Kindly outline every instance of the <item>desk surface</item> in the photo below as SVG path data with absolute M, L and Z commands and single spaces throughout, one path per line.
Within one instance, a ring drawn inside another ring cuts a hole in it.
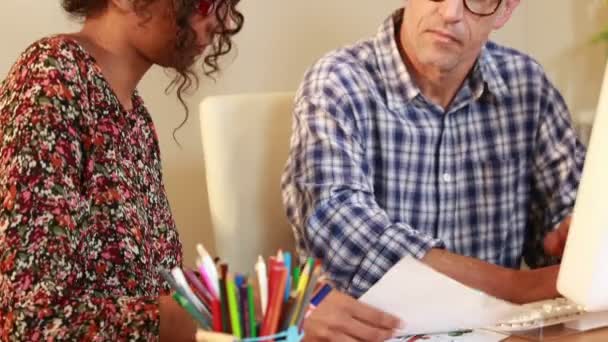
M 608 328 L 600 329 L 587 332 L 577 332 L 563 328 L 555 328 L 554 330 L 546 329 L 543 333 L 543 339 L 538 338 L 538 335 L 528 337 L 512 336 L 505 340 L 505 342 L 524 342 L 537 341 L 560 342 L 608 342 Z

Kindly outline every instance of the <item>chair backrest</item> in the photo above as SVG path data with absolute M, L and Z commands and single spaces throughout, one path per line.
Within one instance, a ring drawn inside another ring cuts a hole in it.
M 236 270 L 243 272 L 252 270 L 258 253 L 266 257 L 280 249 L 294 251 L 293 234 L 284 212 L 281 198 L 280 179 L 288 155 L 292 116 L 294 93 L 265 93 L 207 97 L 200 105 L 202 138 L 211 217 L 218 254 Z

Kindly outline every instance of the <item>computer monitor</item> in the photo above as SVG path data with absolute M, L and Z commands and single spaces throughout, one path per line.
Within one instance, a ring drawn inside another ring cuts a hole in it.
M 604 73 L 604 78 L 589 143 L 581 181 L 579 186 L 571 224 L 562 260 L 557 284 L 557 288 L 561 295 L 584 307 L 586 311 L 596 312 L 608 310 L 608 66 Z

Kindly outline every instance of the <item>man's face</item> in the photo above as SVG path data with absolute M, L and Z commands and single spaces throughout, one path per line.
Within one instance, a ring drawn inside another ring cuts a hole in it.
M 445 0 L 441 1 L 423 0 L 405 0 L 406 7 L 401 34 L 402 41 L 410 58 L 415 58 L 417 62 L 423 65 L 437 68 L 443 72 L 449 72 L 463 65 L 472 65 L 492 31 L 501 27 L 506 23 L 519 0 L 502 0 L 498 9 L 494 14 L 487 16 L 480 16 L 469 11 L 466 7 L 463 0 Z M 474 0 L 469 3 L 481 3 L 482 6 L 491 7 L 493 3 L 498 5 L 499 0 Z

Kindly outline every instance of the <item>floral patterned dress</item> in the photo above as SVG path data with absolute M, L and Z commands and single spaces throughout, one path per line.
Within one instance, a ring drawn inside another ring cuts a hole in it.
M 93 58 L 76 41 L 64 36 L 54 36 L 37 41 L 24 52 L 0 87 L 0 341 L 101 340 L 157 340 L 159 329 L 158 297 L 170 290 L 156 272 L 159 267 L 170 268 L 181 265 L 181 246 L 162 181 L 159 145 L 152 120 L 138 95 L 133 95 L 133 109 L 128 111 L 122 107 Z

